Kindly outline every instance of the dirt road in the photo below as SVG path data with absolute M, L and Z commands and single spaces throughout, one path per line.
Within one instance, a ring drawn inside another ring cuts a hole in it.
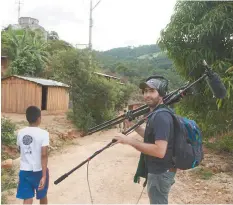
M 134 148 L 124 145 L 118 144 L 104 151 L 91 160 L 89 166 L 89 181 L 94 203 L 110 204 L 135 204 L 142 190 L 142 184 L 134 184 L 133 179 L 136 170 L 139 157 L 139 153 Z M 49 159 L 50 181 L 50 185 L 48 195 L 49 203 L 54 204 L 87 204 L 91 204 L 87 182 L 87 164 L 86 164 L 74 172 L 67 178 L 56 186 L 53 182 L 59 177 L 73 168 L 93 154 L 93 153 L 106 145 L 118 131 L 116 129 L 103 132 L 96 133 L 90 136 L 75 139 L 75 145 L 70 145 L 58 152 L 52 154 Z M 211 179 L 206 180 L 202 179 L 196 174 L 196 170 L 191 171 L 179 171 L 176 177 L 176 182 L 171 191 L 169 199 L 169 203 L 185 204 L 183 203 L 192 204 L 196 203 L 209 204 L 214 203 L 229 204 L 233 204 L 233 177 L 231 173 L 217 173 L 213 175 Z M 213 162 L 217 164 L 224 160 L 220 156 L 216 156 L 210 153 L 206 154 L 205 163 Z M 149 203 L 146 188 L 139 202 L 141 204 L 145 204 Z M 8 198 L 8 203 L 13 204 L 18 204 L 23 202 L 15 198 L 15 190 L 14 194 Z M 129 137 L 141 138 L 137 134 L 133 133 Z M 34 203 L 40 203 L 34 199 Z

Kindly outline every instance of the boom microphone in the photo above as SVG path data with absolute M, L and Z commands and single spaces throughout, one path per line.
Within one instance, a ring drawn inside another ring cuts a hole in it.
M 216 73 L 212 71 L 208 71 L 207 74 L 207 82 L 212 92 L 216 98 L 223 99 L 226 95 L 226 89 L 223 83 L 222 83 L 220 78 L 217 73 Z
M 222 83 L 220 78 L 217 73 L 213 72 L 206 62 L 207 61 L 203 60 L 203 64 L 208 68 L 207 77 L 207 83 L 209 86 L 212 92 L 216 98 L 223 99 L 226 95 L 226 89 L 223 83 Z

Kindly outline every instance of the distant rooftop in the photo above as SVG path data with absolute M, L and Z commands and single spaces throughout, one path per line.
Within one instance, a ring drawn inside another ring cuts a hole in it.
M 112 78 L 120 80 L 120 78 L 113 76 L 101 73 L 97 72 L 93 72 L 96 74 L 103 76 Z

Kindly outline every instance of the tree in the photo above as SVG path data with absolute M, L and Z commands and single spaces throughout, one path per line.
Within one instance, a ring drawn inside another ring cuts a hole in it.
M 8 55 L 11 61 L 10 68 L 10 73 L 13 74 L 24 75 L 37 76 L 41 74 L 45 68 L 48 61 L 48 53 L 46 50 L 47 44 L 44 40 L 42 34 L 39 32 L 28 30 L 13 30 L 9 28 L 5 31 L 2 31 L 3 36 L 2 41 L 3 48 L 2 51 L 7 55 Z
M 125 76 L 125 74 L 128 70 L 128 68 L 121 64 L 118 64 L 116 68 L 116 71 L 120 72 L 118 73 L 123 73 Z
M 61 40 L 48 40 L 48 43 L 47 50 L 51 56 L 57 52 L 64 50 L 74 49 L 74 47 L 72 45 L 65 41 Z
M 87 131 L 87 129 L 104 121 L 110 119 L 115 116 L 118 110 L 122 109 L 122 108 L 129 98 L 129 93 L 131 93 L 131 86 L 124 86 L 114 81 L 109 81 L 106 79 L 98 76 L 93 73 L 96 68 L 94 63 L 90 70 L 88 54 L 89 53 L 75 49 L 68 50 L 63 50 L 53 55 L 52 63 L 51 65 L 54 71 L 53 79 L 61 81 L 66 83 L 70 85 L 70 94 L 73 106 L 72 111 L 72 118 L 78 128 Z
M 49 31 L 48 39 L 53 40 L 59 40 L 59 36 L 57 32 L 53 31 L 51 31 L 50 33 Z
M 216 105 L 216 99 L 213 99 L 210 90 L 206 84 L 200 83 L 197 87 L 200 92 L 199 95 L 193 97 L 189 97 L 180 105 L 179 110 L 185 114 L 189 113 L 193 117 L 199 120 L 199 122 L 208 135 L 213 135 L 233 128 L 232 115 L 233 117 L 233 93 L 233 79 L 231 74 L 226 72 L 229 67 L 233 65 L 233 8 L 233 2 L 202 1 L 178 1 L 176 4 L 174 14 L 172 15 L 170 23 L 161 32 L 161 36 L 158 42 L 162 50 L 166 51 L 168 56 L 172 59 L 178 73 L 182 75 L 186 79 L 191 80 L 195 80 L 204 72 L 204 68 L 202 64 L 202 60 L 205 59 L 222 78 L 223 81 L 228 90 L 226 100 L 217 100 L 218 108 Z

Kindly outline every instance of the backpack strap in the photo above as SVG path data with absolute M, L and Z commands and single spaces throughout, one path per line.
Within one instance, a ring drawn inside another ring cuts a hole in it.
M 175 169 L 175 145 L 176 139 L 175 135 L 176 125 L 177 120 L 174 114 L 176 113 L 169 108 L 159 108 L 159 109 L 154 111 L 152 115 L 152 117 L 155 117 L 157 113 L 162 112 L 167 112 L 171 114 L 173 120 L 174 128 L 173 144 L 172 149 L 172 164 Z

